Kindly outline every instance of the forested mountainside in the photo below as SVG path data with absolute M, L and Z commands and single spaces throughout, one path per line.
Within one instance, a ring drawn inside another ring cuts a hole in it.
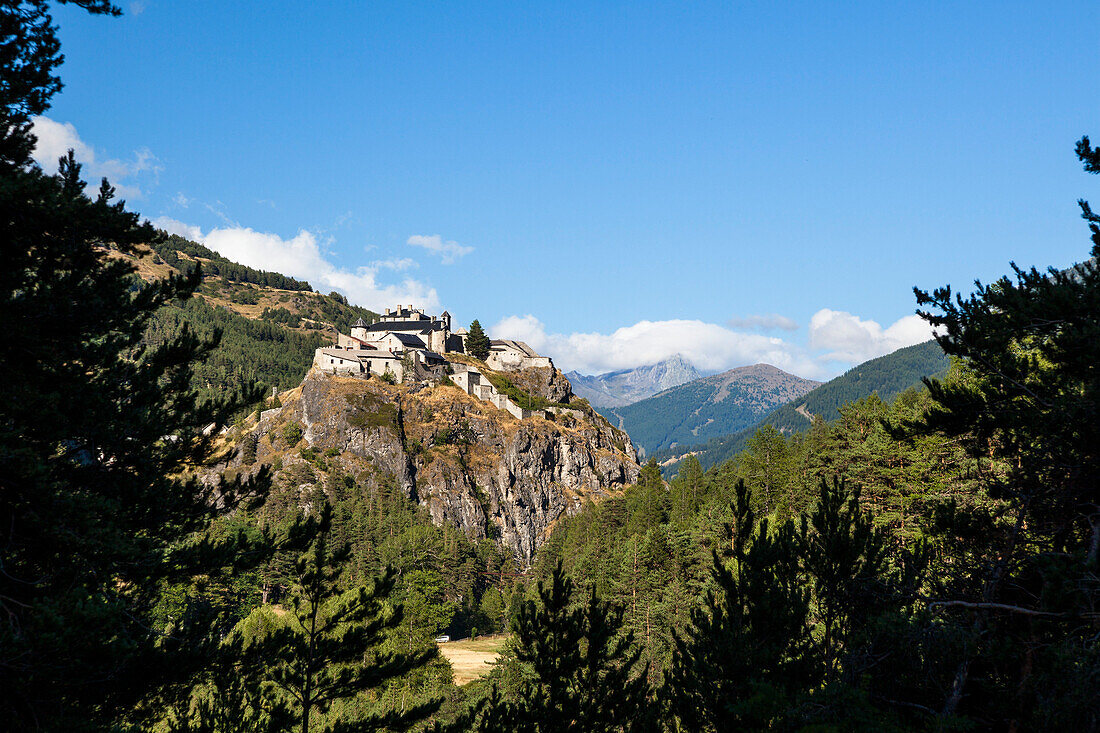
M 600 408 L 601 413 L 628 432 L 634 443 L 648 453 L 675 445 L 695 445 L 717 436 L 726 435 L 748 427 L 774 407 L 802 396 L 820 384 L 787 373 L 771 365 L 756 364 L 701 378 L 667 390 L 650 398 L 619 408 Z
M 785 435 L 809 430 L 813 416 L 821 416 L 827 423 L 840 419 L 840 407 L 873 394 L 888 402 L 908 388 L 922 388 L 922 378 L 943 375 L 951 363 L 942 348 L 933 340 L 901 349 L 858 365 L 839 376 L 818 386 L 803 396 L 773 410 L 745 429 L 692 446 L 681 446 L 653 453 L 658 462 L 675 472 L 678 457 L 694 454 L 705 468 L 721 464 L 738 454 L 760 427 L 770 424 Z
M 688 457 L 672 480 L 664 483 L 654 461 L 644 468 L 638 484 L 622 494 L 560 523 L 539 557 L 539 576 L 546 580 L 560 561 L 571 575 L 596 584 L 600 594 L 625 608 L 624 623 L 643 648 L 641 663 L 650 663 L 649 676 L 656 683 L 672 667 L 675 647 L 672 631 L 687 628 L 707 588 L 712 588 L 712 552 L 729 556 L 732 526 L 737 526 L 737 486 L 741 481 L 753 489 L 748 503 L 756 517 L 767 517 L 774 527 L 811 509 L 820 497 L 822 477 L 843 476 L 851 488 L 860 488 L 859 503 L 869 511 L 873 526 L 887 532 L 902 545 L 911 545 L 929 532 L 924 520 L 931 506 L 947 501 L 958 501 L 971 511 L 981 502 L 976 488 L 1002 469 L 995 465 L 980 465 L 968 458 L 961 446 L 931 435 L 909 444 L 890 437 L 889 429 L 919 417 L 932 404 L 927 391 L 908 390 L 889 403 L 872 396 L 845 405 L 835 423 L 816 422 L 811 431 L 787 436 L 768 426 L 757 431 L 744 452 L 706 472 L 695 457 Z
M 146 333 L 147 342 L 154 346 L 172 337 L 184 324 L 200 337 L 208 337 L 217 330 L 222 338 L 212 352 L 192 370 L 192 383 L 203 397 L 219 396 L 241 391 L 254 384 L 267 394 L 296 387 L 309 368 L 315 348 L 332 342 L 335 330 L 347 331 L 356 318 L 373 319 L 378 315 L 365 308 L 350 305 L 344 296 L 334 292 L 327 295 L 313 292 L 309 284 L 277 273 L 256 270 L 233 262 L 199 244 L 175 235 L 167 235 L 134 253 L 113 255 L 135 264 L 138 277 L 148 282 L 172 273 L 186 274 L 201 264 L 203 280 L 190 300 L 163 305 L 154 315 Z
M 574 393 L 588 400 L 595 407 L 619 407 L 634 403 L 668 389 L 697 379 L 702 376 L 692 363 L 678 354 L 670 358 L 657 363 L 632 369 L 621 370 L 590 376 L 573 371 L 566 374 L 573 387 Z

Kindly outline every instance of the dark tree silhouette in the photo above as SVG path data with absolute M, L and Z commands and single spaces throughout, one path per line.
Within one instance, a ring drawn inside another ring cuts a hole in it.
M 200 273 L 142 284 L 125 261 L 109 256 L 108 246 L 129 254 L 156 234 L 114 198 L 114 190 L 105 179 L 90 198 L 73 153 L 61 159 L 57 175 L 47 175 L 30 162 L 29 116 L 44 111 L 60 84 L 54 72 L 62 57 L 46 1 L 0 4 L 0 222 L 4 228 L 6 264 L 0 273 L 0 317 L 6 325 L 0 367 L 6 385 L 0 397 L 0 718 L 10 729 L 106 730 L 138 701 L 187 673 L 214 620 L 179 625 L 167 637 L 151 629 L 147 617 L 162 581 L 231 564 L 236 541 L 185 543 L 207 527 L 216 505 L 232 506 L 241 486 L 214 487 L 179 478 L 184 467 L 205 458 L 223 418 L 259 395 L 200 402 L 189 387 L 190 365 L 212 349 L 217 339 L 201 340 L 185 329 L 152 346 L 143 339 L 152 314 L 163 305 L 191 295 Z M 118 14 L 110 3 L 89 0 L 78 4 L 94 13 Z
M 519 700 L 505 701 L 495 694 L 489 701 L 477 729 L 484 731 L 592 732 L 644 730 L 650 725 L 645 668 L 635 675 L 641 652 L 634 644 L 632 634 L 621 632 L 623 610 L 599 600 L 593 588 L 581 607 L 573 608 L 574 586 L 559 563 L 548 583 L 538 583 L 538 602 L 526 600 L 513 624 L 516 658 L 530 673 Z

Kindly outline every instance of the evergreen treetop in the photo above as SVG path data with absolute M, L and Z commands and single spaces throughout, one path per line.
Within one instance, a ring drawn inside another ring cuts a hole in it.
M 468 353 L 476 358 L 484 361 L 488 358 L 490 351 L 490 340 L 484 331 L 479 321 L 475 319 L 470 326 L 466 342 L 466 349 Z

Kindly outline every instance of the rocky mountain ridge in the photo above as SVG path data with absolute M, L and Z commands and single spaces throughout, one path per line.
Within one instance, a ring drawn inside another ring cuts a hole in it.
M 644 399 L 670 388 L 698 379 L 702 375 L 693 364 L 679 353 L 669 358 L 653 364 L 631 369 L 619 370 L 591 376 L 572 371 L 565 375 L 573 385 L 574 394 L 587 399 L 594 407 L 621 407 Z
M 799 398 L 818 386 L 819 382 L 798 377 L 768 364 L 755 364 L 700 378 L 664 391 L 644 400 L 619 408 L 600 408 L 600 412 L 625 430 L 637 444 L 648 452 L 680 445 L 695 445 L 717 436 L 729 434 L 747 427 L 775 407 Z
M 660 453 L 655 457 L 672 470 L 689 452 L 696 455 L 705 468 L 719 464 L 737 454 L 759 427 L 768 423 L 787 434 L 808 429 L 815 414 L 829 422 L 837 420 L 841 405 L 875 394 L 888 402 L 908 388 L 923 388 L 922 378 L 942 374 L 950 367 L 950 360 L 934 340 L 907 347 L 860 364 L 798 398 L 776 408 L 751 425 L 733 434 L 712 438 L 705 443 Z

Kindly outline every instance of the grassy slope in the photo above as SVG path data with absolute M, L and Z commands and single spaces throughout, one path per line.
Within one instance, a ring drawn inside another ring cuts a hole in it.
M 440 654 L 448 660 L 453 670 L 455 684 L 460 686 L 488 674 L 492 665 L 496 662 L 508 637 L 503 635 L 482 636 L 474 640 L 466 639 L 439 644 Z
M 204 337 L 218 330 L 222 341 L 205 362 L 195 366 L 193 384 L 203 395 L 226 394 L 257 383 L 266 391 L 273 387 L 281 391 L 296 386 L 311 366 L 315 348 L 334 341 L 335 329 L 347 331 L 356 318 L 362 317 L 369 321 L 378 316 L 371 311 L 350 305 L 341 297 L 304 290 L 289 290 L 218 276 L 207 276 L 194 297 L 188 303 L 168 305 L 157 313 L 147 333 L 149 341 L 170 337 L 184 324 Z M 180 271 L 150 250 L 137 259 L 114 252 L 110 255 L 131 260 L 142 280 L 153 280 Z M 234 272 L 245 277 L 255 277 L 260 272 L 237 265 L 215 255 L 223 268 L 231 264 Z M 180 263 L 212 264 L 208 258 L 180 252 Z M 282 321 L 261 318 L 265 310 L 280 310 Z

